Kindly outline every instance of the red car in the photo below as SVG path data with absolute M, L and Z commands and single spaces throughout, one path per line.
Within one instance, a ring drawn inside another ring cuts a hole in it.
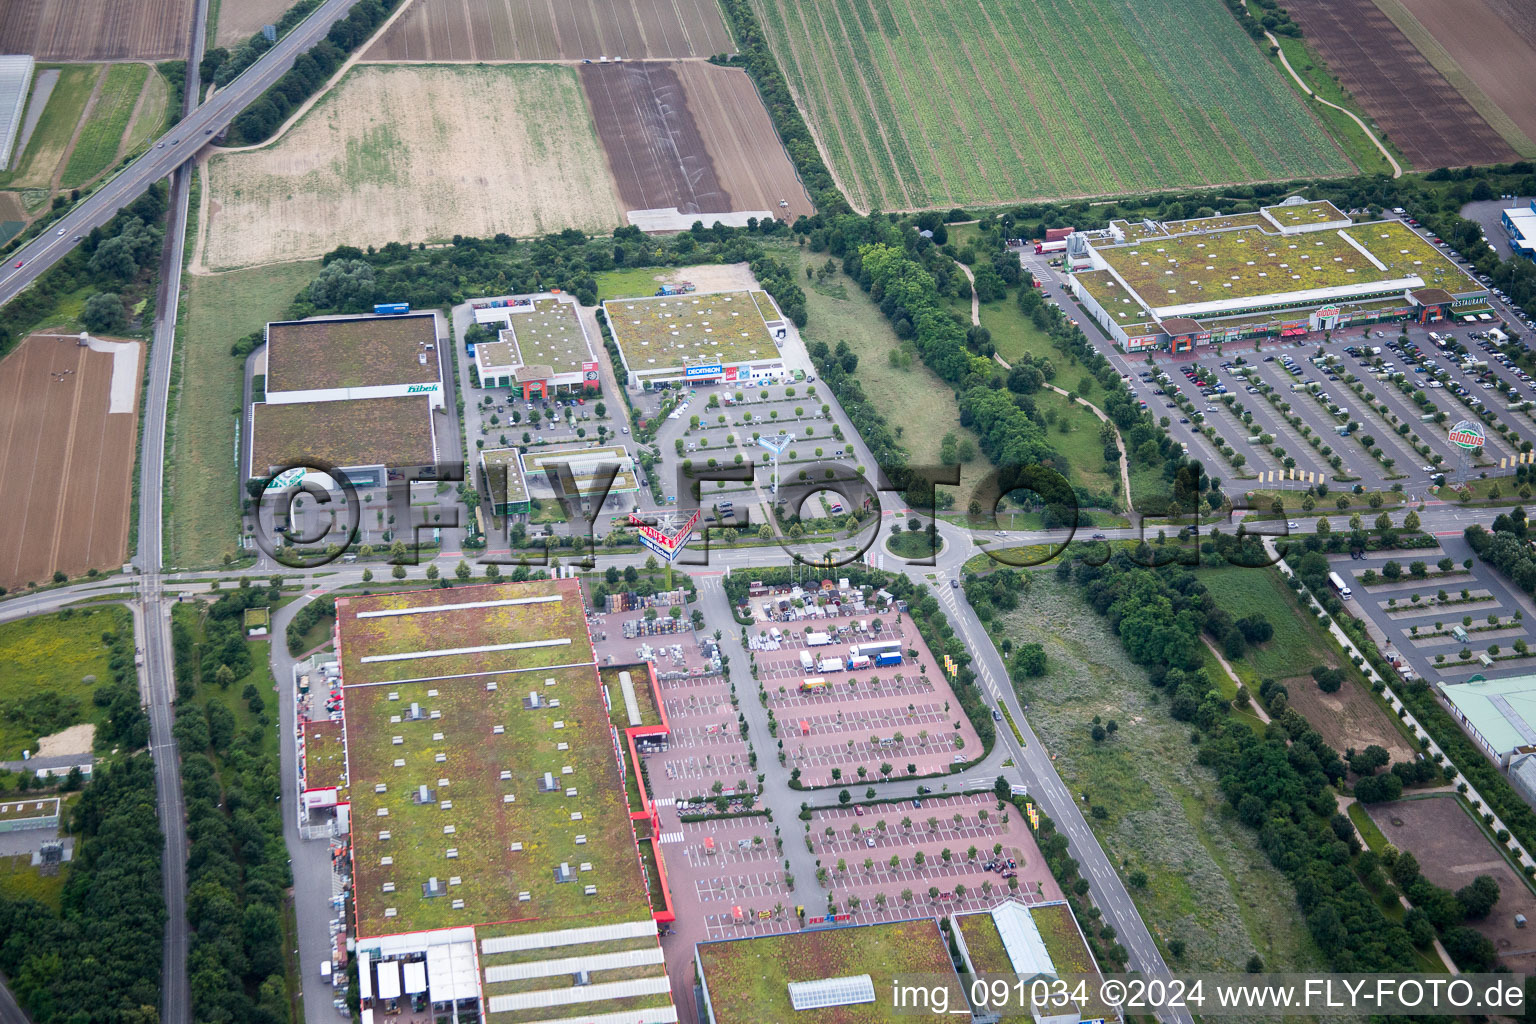
M 15 268 L 21 268 L 24 264 L 24 260 L 19 260 L 14 264 Z

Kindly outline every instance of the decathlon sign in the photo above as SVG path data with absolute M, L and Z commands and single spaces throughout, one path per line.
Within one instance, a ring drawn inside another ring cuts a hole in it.
M 723 364 L 715 363 L 689 366 L 685 368 L 685 376 L 690 379 L 695 378 L 718 376 L 723 374 Z
M 1469 420 L 1464 420 L 1455 424 L 1449 432 L 1448 437 L 1450 442 L 1464 449 L 1471 450 L 1479 450 L 1485 445 L 1485 434 L 1481 426 Z

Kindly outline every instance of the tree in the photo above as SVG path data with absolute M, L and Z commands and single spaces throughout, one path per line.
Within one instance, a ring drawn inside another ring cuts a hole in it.
M 458 579 L 463 580 L 469 580 L 472 574 L 472 570 L 465 560 L 461 559 L 455 569 L 455 574 Z
M 362 574 L 362 581 L 366 583 L 371 582 L 374 577 L 373 571 L 369 568 L 365 568 Z
M 1030 642 L 1018 645 L 1013 656 L 1013 667 L 1015 675 L 1026 677 L 1039 677 L 1047 671 L 1047 658 L 1042 644 Z
M 112 292 L 97 292 L 85 300 L 80 316 L 81 324 L 91 333 L 109 333 L 120 332 L 127 327 L 127 317 L 120 295 Z
M 320 310 L 361 312 L 374 302 L 376 287 L 375 272 L 371 265 L 361 260 L 335 260 L 324 267 L 308 287 L 308 299 Z
M 1466 917 L 1475 920 L 1481 920 L 1487 917 L 1500 898 L 1500 889 L 1498 884 L 1491 876 L 1479 875 L 1471 883 L 1456 891 L 1456 897 L 1464 909 Z
M 395 580 L 402 580 L 406 578 L 406 570 L 404 566 L 398 564 L 393 567 L 391 574 Z

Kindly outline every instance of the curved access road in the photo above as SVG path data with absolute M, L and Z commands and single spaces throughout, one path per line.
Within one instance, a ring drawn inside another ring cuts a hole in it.
M 7 257 L 0 271 L 0 305 L 7 303 L 74 248 L 77 239 L 107 222 L 123 207 L 186 162 L 289 69 L 298 56 L 323 39 L 334 23 L 347 14 L 357 0 L 327 0 L 231 83 L 216 92 L 211 100 L 195 108 L 144 153 L 31 242 Z M 195 60 L 188 68 L 189 103 L 195 102 L 197 80 Z M 200 33 L 194 51 L 201 52 Z
M 1403 169 L 1378 136 L 1353 112 L 1344 107 L 1324 99 L 1315 93 L 1292 67 L 1278 41 L 1272 33 L 1266 31 L 1265 34 L 1270 44 L 1275 47 L 1276 53 L 1282 65 L 1306 95 L 1321 104 L 1340 111 L 1353 120 L 1392 166 L 1394 179 L 1402 177 Z

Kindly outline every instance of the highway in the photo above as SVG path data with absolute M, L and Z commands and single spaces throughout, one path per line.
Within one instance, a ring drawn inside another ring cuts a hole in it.
M 192 158 L 208 140 L 228 126 L 232 120 L 288 70 L 299 55 L 324 38 L 332 25 L 347 13 L 357 0 L 327 0 L 238 77 L 201 107 L 196 104 L 198 89 L 197 67 L 201 60 L 203 34 L 206 23 L 207 0 L 199 0 L 186 79 L 186 116 L 139 157 L 42 234 L 9 256 L 0 275 L 0 307 L 7 303 L 73 249 L 77 238 L 106 223 L 123 207 Z
M 170 610 L 161 592 L 163 468 L 169 393 L 190 195 L 191 168 L 178 165 L 173 171 L 154 327 L 149 358 L 149 376 L 141 447 L 139 529 L 136 563 L 140 569 L 140 643 L 144 652 L 142 683 L 150 725 L 150 748 L 155 767 L 157 809 L 164 840 L 162 864 L 165 907 L 160 1021 L 164 1024 L 190 1024 L 192 1018 L 187 971 L 189 941 L 186 914 L 186 882 L 187 842 L 185 807 L 179 773 L 179 756 L 173 731 L 175 688 L 169 620 Z M 198 0 L 191 39 L 182 116 L 196 110 L 200 89 L 198 70 L 206 31 L 208 0 Z

